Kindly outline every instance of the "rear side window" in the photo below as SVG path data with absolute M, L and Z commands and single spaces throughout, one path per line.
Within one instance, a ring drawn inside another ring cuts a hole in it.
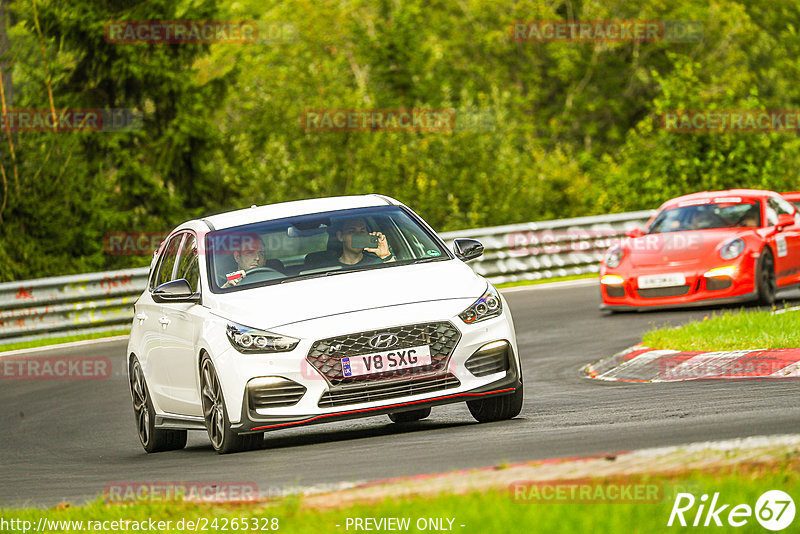
M 151 290 L 163 284 L 172 280 L 172 274 L 181 241 L 185 234 L 181 233 L 172 237 L 166 245 L 158 261 L 155 273 L 151 280 L 150 288 Z

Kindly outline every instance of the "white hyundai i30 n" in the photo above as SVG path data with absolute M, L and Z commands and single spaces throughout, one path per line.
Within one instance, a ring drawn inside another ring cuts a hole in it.
M 138 435 L 147 453 L 185 447 L 188 430 L 206 430 L 214 449 L 221 454 L 258 447 L 265 432 L 303 425 L 385 414 L 396 424 L 424 419 L 436 405 L 465 401 L 472 415 L 480 422 L 513 418 L 520 413 L 523 397 L 522 375 L 512 319 L 505 300 L 494 287 L 464 263 L 481 255 L 484 247 L 475 240 L 457 239 L 452 251 L 418 215 L 398 201 L 378 194 L 307 200 L 255 207 L 186 222 L 171 232 L 152 259 L 148 286 L 136 302 L 127 354 L 132 399 Z

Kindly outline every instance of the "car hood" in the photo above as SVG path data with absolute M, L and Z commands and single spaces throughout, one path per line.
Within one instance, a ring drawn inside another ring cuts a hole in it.
M 661 265 L 669 267 L 698 265 L 711 259 L 720 259 L 717 252 L 719 246 L 730 240 L 737 238 L 748 238 L 756 235 L 756 229 L 730 228 L 691 231 L 671 232 L 659 234 L 649 234 L 630 240 L 624 248 L 630 265 L 634 267 L 649 267 Z
M 378 308 L 423 302 L 470 298 L 476 300 L 486 290 L 487 282 L 458 259 L 424 264 L 382 268 L 290 282 L 214 296 L 213 302 L 208 303 L 212 312 L 224 318 L 253 328 L 272 329 L 298 322 L 329 316 Z

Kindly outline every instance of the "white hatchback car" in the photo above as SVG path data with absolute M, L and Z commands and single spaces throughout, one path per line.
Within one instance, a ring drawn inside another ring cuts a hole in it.
M 455 255 L 419 216 L 396 200 L 378 194 L 297 201 L 234 211 L 184 223 L 171 233 L 153 257 L 148 286 L 134 306 L 134 317 L 127 353 L 132 399 L 138 434 L 145 451 L 152 452 L 183 448 L 189 430 L 206 430 L 216 452 L 224 453 L 258 447 L 267 431 L 315 423 L 386 414 L 395 422 L 412 422 L 429 416 L 432 406 L 464 401 L 477 421 L 503 420 L 519 415 L 523 399 L 522 376 L 513 323 L 506 302 L 496 289 L 463 262 L 482 255 L 483 246 L 475 240 L 455 240 Z

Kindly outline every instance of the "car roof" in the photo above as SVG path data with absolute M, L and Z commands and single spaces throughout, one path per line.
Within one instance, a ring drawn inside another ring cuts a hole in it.
M 372 194 L 368 195 L 329 197 L 293 201 L 252 207 L 210 216 L 201 219 L 213 230 L 225 229 L 257 222 L 330 211 L 390 205 L 401 205 L 397 200 L 381 195 Z
M 662 208 L 670 207 L 676 204 L 690 201 L 737 197 L 750 200 L 762 199 L 767 196 L 775 196 L 778 194 L 768 190 L 746 189 L 730 189 L 732 190 L 714 191 L 704 191 L 676 197 L 662 204 Z

